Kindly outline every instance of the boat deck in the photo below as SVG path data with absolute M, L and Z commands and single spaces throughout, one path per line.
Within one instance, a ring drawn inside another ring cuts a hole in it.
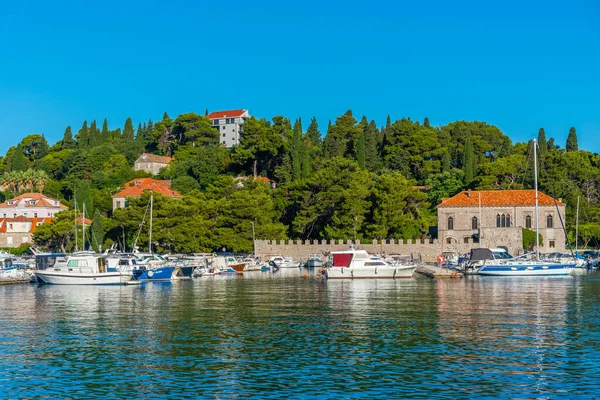
M 439 266 L 435 266 L 424 264 L 416 268 L 415 273 L 419 275 L 434 279 L 463 278 L 463 274 L 459 272 L 451 270 L 447 268 L 440 268 Z

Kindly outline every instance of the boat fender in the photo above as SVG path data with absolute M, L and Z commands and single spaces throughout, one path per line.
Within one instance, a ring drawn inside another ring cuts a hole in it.
M 395 269 L 394 267 L 393 278 L 395 278 L 397 271 L 396 267 Z
M 377 274 L 377 267 L 375 267 L 374 274 Z
M 350 272 L 352 279 L 353 277 L 353 270 L 351 270 Z

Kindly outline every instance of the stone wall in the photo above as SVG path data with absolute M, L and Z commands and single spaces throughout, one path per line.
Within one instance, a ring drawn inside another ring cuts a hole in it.
M 384 255 L 399 254 L 408 256 L 412 255 L 416 258 L 421 257 L 424 262 L 435 262 L 435 258 L 443 251 L 455 251 L 462 254 L 468 252 L 474 247 L 479 247 L 478 243 L 473 243 L 472 241 L 448 244 L 444 244 L 443 249 L 440 241 L 436 240 L 392 240 L 376 241 L 365 243 L 358 241 L 328 240 L 317 241 L 285 240 L 255 240 L 255 254 L 263 258 L 268 258 L 269 256 L 280 255 L 291 258 L 296 261 L 305 261 L 313 253 L 324 254 L 333 251 L 347 250 L 352 246 L 357 249 L 361 249 L 373 254 L 380 254 Z
M 0 233 L 0 247 L 13 248 L 19 247 L 22 243 L 32 243 L 32 234 L 28 233 L 10 232 L 12 233 Z

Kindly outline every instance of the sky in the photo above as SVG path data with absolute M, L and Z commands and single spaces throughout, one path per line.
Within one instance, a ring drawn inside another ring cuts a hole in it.
M 6 0 L 0 3 L 0 155 L 30 133 L 43 133 L 51 145 L 61 139 L 67 125 L 76 132 L 85 121 L 108 119 L 110 129 L 122 127 L 128 116 L 136 123 L 161 119 L 165 110 L 172 118 L 182 113 L 245 108 L 254 116 L 269 118 L 281 114 L 293 120 L 301 116 L 305 128 L 315 115 L 324 133 L 327 123 L 350 109 L 359 120 L 363 114 L 383 126 L 388 113 L 393 120 L 408 116 L 415 121 L 428 117 L 432 125 L 443 125 L 456 120 L 477 120 L 496 125 L 515 142 L 535 138 L 540 127 L 563 148 L 570 126 L 576 127 L 580 148 L 600 153 L 600 3 L 591 0 L 553 1 L 378 1 L 299 0 L 241 1 L 87 1 Z

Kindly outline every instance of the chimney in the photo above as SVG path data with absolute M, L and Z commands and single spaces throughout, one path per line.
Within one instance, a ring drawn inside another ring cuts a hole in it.
M 466 193 L 467 197 L 469 198 L 473 197 L 471 195 L 471 189 L 468 189 Z

